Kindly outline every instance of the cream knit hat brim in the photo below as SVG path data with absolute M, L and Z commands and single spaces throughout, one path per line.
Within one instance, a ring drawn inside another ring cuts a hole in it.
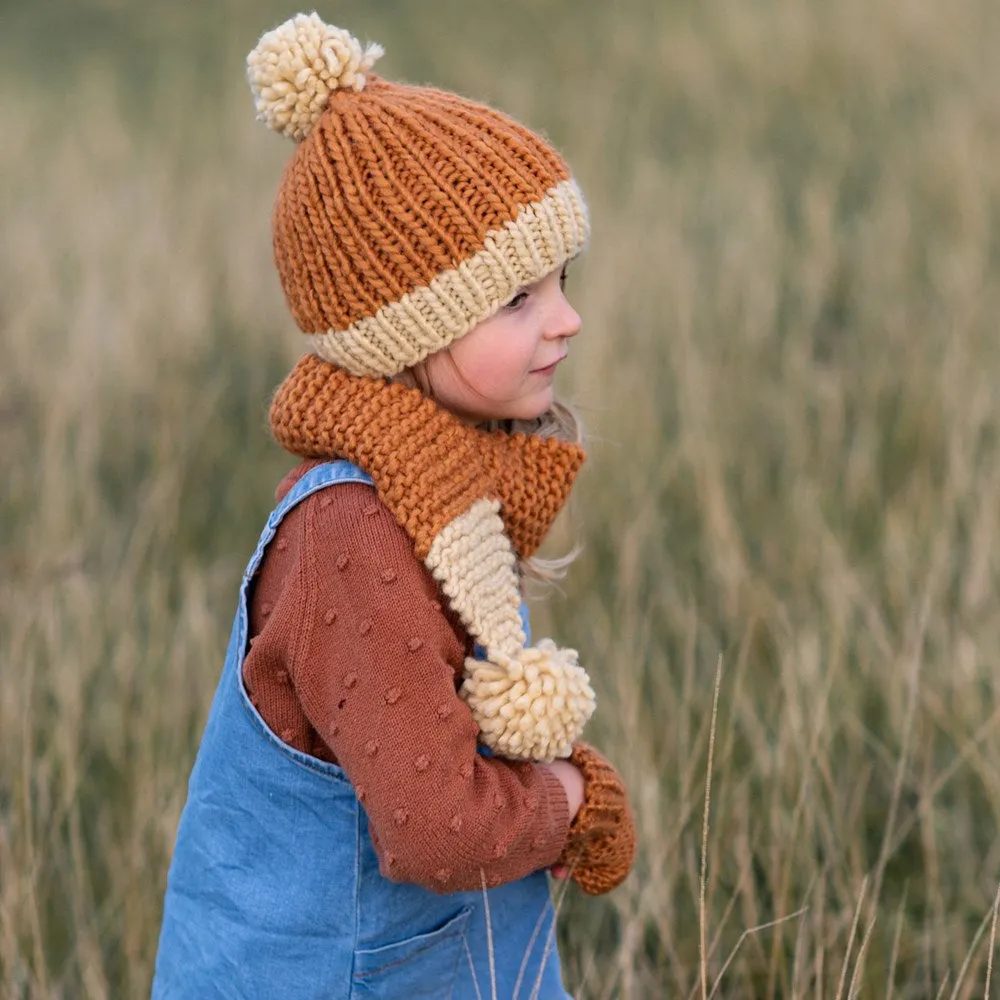
M 550 189 L 543 198 L 522 208 L 516 218 L 488 234 L 482 250 L 397 300 L 382 307 L 374 316 L 363 318 L 343 329 L 310 336 L 310 347 L 316 354 L 356 375 L 394 375 L 448 346 L 490 316 L 521 289 L 557 269 L 585 248 L 589 235 L 589 220 L 583 196 L 574 180 L 567 180 Z

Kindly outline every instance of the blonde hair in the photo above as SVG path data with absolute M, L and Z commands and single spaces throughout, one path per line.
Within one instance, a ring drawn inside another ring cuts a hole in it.
M 583 446 L 585 442 L 585 429 L 581 418 L 570 405 L 555 399 L 552 406 L 538 417 L 530 420 L 511 419 L 484 421 L 477 426 L 489 432 L 500 431 L 508 433 L 522 433 L 544 438 L 553 438 L 562 442 Z M 518 573 L 522 581 L 531 581 L 550 586 L 564 578 L 568 568 L 581 552 L 581 544 L 575 543 L 570 551 L 561 556 L 549 558 L 534 556 L 518 560 Z M 434 399 L 433 389 L 422 365 L 402 371 L 391 379 L 421 392 L 429 398 Z

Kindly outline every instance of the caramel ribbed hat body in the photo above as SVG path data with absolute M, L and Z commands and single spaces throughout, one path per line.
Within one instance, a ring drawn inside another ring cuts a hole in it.
M 564 160 L 543 138 L 494 109 L 440 90 L 385 81 L 368 73 L 382 49 L 375 45 L 363 50 L 356 39 L 312 15 L 298 15 L 263 37 L 247 62 L 260 118 L 299 142 L 279 188 L 273 218 L 274 255 L 289 308 L 314 353 L 356 375 L 394 375 L 449 345 L 492 314 L 521 288 L 541 279 L 584 249 L 590 231 L 586 206 Z

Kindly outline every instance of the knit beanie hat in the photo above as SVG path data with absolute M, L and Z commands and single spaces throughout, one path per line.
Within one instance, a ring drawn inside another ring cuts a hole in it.
M 583 249 L 590 231 L 585 204 L 564 160 L 545 140 L 498 111 L 439 90 L 384 81 L 369 72 L 383 50 L 324 23 L 315 13 L 298 15 L 263 36 L 248 58 L 248 75 L 260 120 L 298 143 L 283 176 L 273 215 L 274 254 L 287 302 L 298 325 L 309 337 L 311 355 L 301 361 L 276 394 L 270 417 L 277 440 L 298 455 L 343 455 L 365 468 L 468 630 L 486 651 L 487 661 L 468 661 L 462 692 L 480 728 L 482 742 L 508 757 L 543 760 L 567 756 L 594 707 L 593 692 L 573 650 L 560 649 L 547 639 L 528 649 L 518 613 L 520 600 L 515 553 L 523 558 L 538 546 L 584 457 L 578 448 L 558 442 L 480 438 L 417 391 L 386 380 L 450 345 L 498 310 L 520 290 L 553 272 Z
M 299 143 L 281 182 L 273 217 L 274 254 L 288 305 L 314 353 L 356 375 L 393 375 L 446 347 L 495 312 L 522 287 L 536 282 L 578 253 L 586 244 L 589 228 L 586 206 L 564 160 L 546 141 L 502 113 L 447 92 L 381 80 L 369 71 L 384 51 L 377 44 L 364 47 L 345 30 L 327 25 L 315 13 L 298 15 L 264 35 L 248 58 L 248 75 L 260 120 Z

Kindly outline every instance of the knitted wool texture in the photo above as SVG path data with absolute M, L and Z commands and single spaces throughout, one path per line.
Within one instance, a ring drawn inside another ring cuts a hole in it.
M 545 140 L 498 111 L 443 91 L 382 81 L 369 72 L 382 51 L 311 15 L 299 15 L 264 35 L 247 60 L 248 77 L 261 120 L 299 143 L 284 173 L 272 218 L 275 259 L 289 308 L 315 354 L 298 365 L 276 397 L 271 420 L 277 439 L 299 456 L 345 456 L 366 470 L 467 628 L 487 651 L 487 661 L 469 661 L 462 690 L 487 746 L 507 757 L 543 760 L 567 756 L 594 707 L 593 691 L 573 652 L 545 640 L 529 650 L 520 622 L 515 553 L 533 553 L 563 501 L 558 480 L 569 483 L 583 455 L 554 443 L 479 435 L 416 394 L 384 381 L 452 343 L 490 316 L 521 289 L 544 278 L 584 248 L 589 232 L 586 205 L 563 159 Z
M 568 868 L 574 881 L 589 895 L 601 895 L 617 887 L 627 877 L 634 861 L 636 846 L 635 828 L 624 785 L 614 767 L 594 747 L 582 743 L 575 745 L 569 760 L 583 773 L 585 784 L 585 798 L 571 825 L 566 847 L 557 863 Z
M 263 37 L 248 58 L 248 75 L 260 119 L 299 143 L 285 171 L 275 205 L 273 220 L 274 255 L 289 308 L 315 353 L 357 375 L 393 375 L 448 346 L 494 312 L 524 286 L 536 282 L 582 250 L 590 233 L 586 206 L 564 160 L 546 141 L 502 113 L 444 91 L 384 81 L 368 72 L 382 51 L 378 45 L 365 48 L 342 29 L 327 26 L 314 14 L 295 17 Z
M 544 760 L 567 756 L 594 708 L 594 694 L 573 650 L 560 649 L 548 639 L 528 649 L 519 614 L 520 596 L 514 553 L 523 558 L 534 554 L 566 500 L 584 457 L 578 446 L 522 434 L 488 433 L 466 424 L 414 389 L 382 379 L 352 376 L 320 358 L 303 357 L 275 394 L 270 413 L 272 431 L 280 445 L 303 458 L 346 457 L 372 476 L 378 496 L 413 540 L 416 555 L 425 562 L 471 635 L 486 649 L 488 660 L 468 659 L 460 695 L 468 702 L 486 745 L 509 758 Z
M 304 356 L 278 389 L 271 405 L 271 428 L 279 444 L 302 458 L 347 457 L 373 476 L 380 497 L 414 541 L 416 556 L 426 560 L 434 541 L 449 523 L 487 494 L 502 500 L 500 512 L 506 533 L 520 559 L 535 554 L 566 501 L 585 456 L 580 446 L 521 433 L 485 432 L 472 428 L 412 388 L 378 379 L 353 377 L 315 356 Z

